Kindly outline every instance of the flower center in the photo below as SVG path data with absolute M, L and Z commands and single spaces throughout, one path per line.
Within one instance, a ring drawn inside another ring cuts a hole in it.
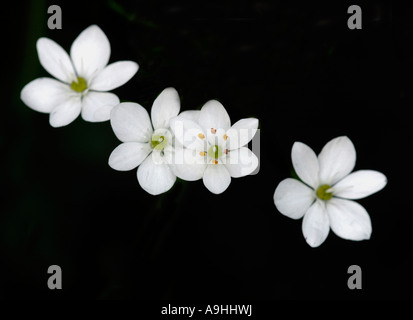
M 85 79 L 81 77 L 79 77 L 78 76 L 77 81 L 72 81 L 71 86 L 72 89 L 77 92 L 82 92 L 87 89 L 87 84 Z
M 208 155 L 210 158 L 217 159 L 221 157 L 222 156 L 222 152 L 221 147 L 220 149 L 217 145 L 213 145 L 208 151 Z
M 331 191 L 331 186 L 327 185 L 323 185 L 319 187 L 316 192 L 318 198 L 322 199 L 323 200 L 329 200 L 332 198 L 333 194 L 334 193 L 328 191 Z
M 159 135 L 155 134 L 156 135 L 153 135 L 151 140 L 152 148 L 156 149 L 157 150 L 163 150 L 163 149 L 167 143 L 167 139 L 163 135 Z

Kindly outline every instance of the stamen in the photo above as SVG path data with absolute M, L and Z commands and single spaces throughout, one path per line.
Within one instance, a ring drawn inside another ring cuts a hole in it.
M 225 154 L 228 154 L 228 149 L 225 149 Z
M 228 137 L 225 133 L 223 136 L 224 141 L 225 141 L 229 138 Z
M 87 89 L 87 84 L 85 79 L 81 77 L 79 77 L 78 76 L 77 81 L 72 81 L 71 85 L 71 89 L 77 92 L 82 92 Z
M 216 165 L 218 164 L 218 161 L 216 160 L 212 160 L 212 163 Z
M 201 151 L 200 154 L 200 156 L 206 156 L 206 152 L 205 151 Z
M 200 133 L 199 132 L 198 136 L 200 139 L 204 139 L 205 138 L 204 134 Z
M 211 128 L 211 133 L 214 134 L 215 134 L 217 130 L 213 128 Z
M 222 150 L 216 145 L 209 147 L 208 153 L 207 153 L 210 158 L 215 159 L 219 159 L 222 155 Z
M 167 141 L 165 137 L 164 136 L 160 136 L 155 134 L 155 135 L 152 136 L 151 142 L 152 148 L 159 150 L 163 150 L 163 149 L 167 143 Z
M 331 192 L 333 189 L 331 186 L 327 185 L 322 185 L 317 189 L 316 193 L 318 198 L 325 201 L 329 200 L 333 197 L 333 193 Z

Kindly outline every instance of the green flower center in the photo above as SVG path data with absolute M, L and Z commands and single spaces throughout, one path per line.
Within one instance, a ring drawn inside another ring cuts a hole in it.
M 222 156 L 222 152 L 221 147 L 220 149 L 217 145 L 213 145 L 208 151 L 208 156 L 211 158 L 217 159 L 221 157 Z
M 329 200 L 333 197 L 333 193 L 327 191 L 331 189 L 331 186 L 327 185 L 323 185 L 319 187 L 316 192 L 318 198 L 319 198 L 323 200 Z
M 87 84 L 85 79 L 81 77 L 79 77 L 78 76 L 77 81 L 72 81 L 71 86 L 72 89 L 77 92 L 82 92 L 87 89 Z
M 162 135 L 153 135 L 151 140 L 152 148 L 156 149 L 157 150 L 162 150 L 165 146 L 167 143 L 167 139 Z

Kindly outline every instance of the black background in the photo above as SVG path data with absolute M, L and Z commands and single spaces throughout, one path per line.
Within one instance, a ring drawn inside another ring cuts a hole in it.
M 402 82 L 398 74 L 413 61 L 401 48 L 413 33 L 402 24 L 393 25 L 391 3 L 383 1 L 358 2 L 363 11 L 363 30 L 348 30 L 348 2 L 240 1 L 234 3 L 119 1 L 28 1 L 9 11 L 10 19 L 6 29 L 3 95 L 7 98 L 1 122 L 1 141 L 2 195 L 0 221 L 0 299 L 194 299 L 208 301 L 219 299 L 412 298 L 411 226 L 413 222 L 411 204 L 411 147 L 410 82 Z M 132 80 L 114 91 L 122 101 L 137 101 L 149 111 L 156 96 L 166 87 L 174 86 L 181 96 L 181 110 L 198 109 L 209 99 L 218 99 L 226 107 L 233 123 L 242 118 L 256 117 L 260 120 L 261 138 L 260 171 L 258 175 L 232 180 L 230 187 L 221 195 L 212 195 L 201 182 L 178 181 L 170 192 L 154 197 L 142 190 L 136 179 L 136 171 L 116 172 L 106 163 L 112 150 L 119 144 L 108 123 L 88 123 L 79 118 L 68 126 L 56 129 L 49 125 L 47 115 L 35 112 L 24 105 L 19 98 L 22 87 L 35 78 L 47 75 L 38 60 L 35 43 L 39 37 L 48 36 L 68 50 L 78 34 L 91 24 L 98 24 L 109 38 L 112 50 L 110 61 L 131 60 L 138 62 L 141 68 Z M 292 174 L 290 152 L 294 141 L 302 141 L 318 152 L 330 139 L 347 134 L 357 149 L 356 169 L 376 169 L 388 176 L 388 185 L 382 191 L 358 202 L 366 208 L 372 218 L 373 232 L 370 240 L 358 242 L 344 240 L 331 233 L 319 248 L 308 247 L 302 234 L 301 223 L 281 215 L 274 206 L 273 193 L 278 183 Z M 47 8 L 53 4 L 61 5 L 63 15 L 63 30 L 49 30 Z M 63 269 L 63 290 L 49 290 L 47 268 L 55 263 Z M 362 268 L 363 290 L 348 290 L 349 265 L 358 265 Z

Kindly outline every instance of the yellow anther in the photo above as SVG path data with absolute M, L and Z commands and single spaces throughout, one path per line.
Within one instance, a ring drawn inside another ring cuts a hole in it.
M 204 139 L 205 138 L 204 134 L 200 133 L 199 132 L 198 136 L 200 139 Z

